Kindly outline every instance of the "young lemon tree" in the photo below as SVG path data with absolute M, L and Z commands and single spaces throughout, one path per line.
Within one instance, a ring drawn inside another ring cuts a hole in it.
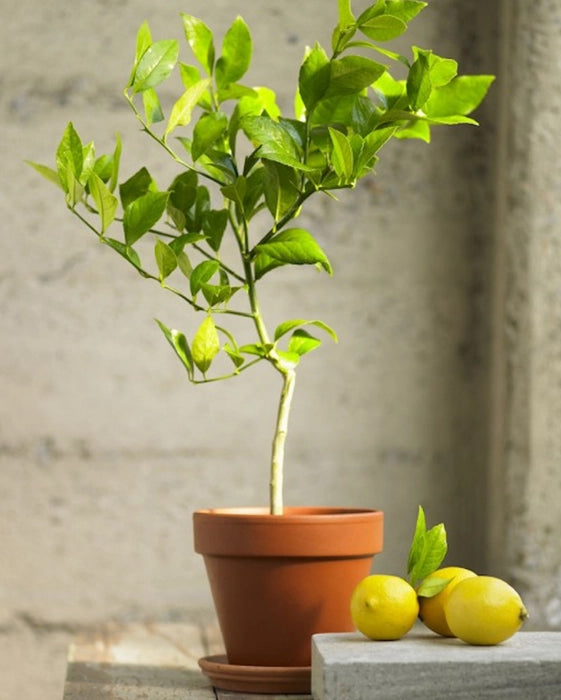
M 335 331 L 322 321 L 292 317 L 271 330 L 260 308 L 258 290 L 263 279 L 289 265 L 310 265 L 332 274 L 331 261 L 313 234 L 295 223 L 305 203 L 313 197 L 356 186 L 357 181 L 373 172 L 381 148 L 393 138 L 429 140 L 432 126 L 478 123 L 468 115 L 481 103 L 494 77 L 487 75 L 459 75 L 457 62 L 414 45 L 408 58 L 380 45 L 401 35 L 427 3 L 416 0 L 376 0 L 356 17 L 348 0 L 338 0 L 338 16 L 329 51 L 317 43 L 307 50 L 297 76 L 293 117 L 282 114 L 271 87 L 248 87 L 242 82 L 252 59 L 252 34 L 243 19 L 237 16 L 226 33 L 218 54 L 212 31 L 201 19 L 182 13 L 183 35 L 196 62 L 180 61 L 178 40 L 153 40 L 146 21 L 137 32 L 135 60 L 123 95 L 146 134 L 177 167 L 177 174 L 167 188 L 157 185 L 145 164 L 124 180 L 119 177 L 122 143 L 118 135 L 113 153 L 97 155 L 93 142 L 84 142 L 69 122 L 56 151 L 56 168 L 31 162 L 37 171 L 62 189 L 68 208 L 86 228 L 143 276 L 181 299 L 203 318 L 192 337 L 159 321 L 158 325 L 195 385 L 239 375 L 262 361 L 270 364 L 282 380 L 270 467 L 270 509 L 273 514 L 283 513 L 282 482 L 285 441 L 297 367 L 302 357 L 319 346 L 318 331 L 336 340 Z M 157 89 L 174 71 L 180 73 L 182 92 L 165 117 Z M 252 342 L 240 344 L 227 324 L 229 316 L 244 319 L 253 330 Z M 141 260 L 138 242 L 148 236 L 153 242 L 153 258 Z M 226 353 L 232 369 L 212 374 L 217 354 Z M 236 260 L 227 258 L 225 241 L 234 242 Z M 393 78 L 390 67 L 400 66 L 405 79 Z

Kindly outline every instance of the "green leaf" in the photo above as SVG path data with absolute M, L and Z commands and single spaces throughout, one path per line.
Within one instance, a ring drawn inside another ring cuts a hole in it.
M 81 140 L 73 126 L 72 122 L 69 122 L 64 132 L 56 152 L 56 161 L 57 169 L 62 187 L 69 194 L 71 186 L 75 180 L 79 180 L 83 166 L 83 148 Z M 68 173 L 73 175 L 70 183 Z
M 211 148 L 220 138 L 224 136 L 228 127 L 228 118 L 223 112 L 212 112 L 201 116 L 194 128 L 191 150 L 193 161 L 197 160 Z
M 131 202 L 125 209 L 123 223 L 126 244 L 130 246 L 153 227 L 159 220 L 165 211 L 168 197 L 168 192 L 154 192 L 150 191 Z
M 118 204 L 117 198 L 111 193 L 109 189 L 95 172 L 92 172 L 88 180 L 88 185 L 90 193 L 96 205 L 101 224 L 101 233 L 104 234 L 108 227 L 114 220 Z
M 178 264 L 177 258 L 172 248 L 163 241 L 157 238 L 155 245 L 155 257 L 159 272 L 160 281 L 162 282 L 177 268 Z
M 352 11 L 351 4 L 351 0 L 338 0 L 338 23 L 340 28 L 344 29 L 351 25 L 355 22 L 355 18 Z
M 183 94 L 175 103 L 171 111 L 165 133 L 166 137 L 179 126 L 186 126 L 191 120 L 193 110 L 208 88 L 211 79 L 205 79 L 196 83 L 186 90 Z
M 331 158 L 332 166 L 339 177 L 346 182 L 352 179 L 354 166 L 354 157 L 352 148 L 348 138 L 338 130 L 328 127 L 329 133 L 333 147 Z
M 211 316 L 207 316 L 198 329 L 192 341 L 192 357 L 194 362 L 197 367 L 204 375 L 208 371 L 214 358 L 220 349 L 220 342 L 214 321 Z
M 306 331 L 302 329 L 298 329 L 292 335 L 288 344 L 288 352 L 295 353 L 299 356 L 302 356 L 312 351 L 321 345 L 321 340 L 311 335 Z
M 292 228 L 281 232 L 272 238 L 269 242 L 258 245 L 255 249 L 257 253 L 263 253 L 281 264 L 292 264 L 296 265 L 311 264 L 318 264 L 331 275 L 333 271 L 328 258 L 309 232 L 299 228 Z
M 209 282 L 210 279 L 217 273 L 220 268 L 219 262 L 214 260 L 205 260 L 197 265 L 193 270 L 190 277 L 190 287 L 191 293 L 194 297 L 200 290 L 202 285 Z
M 328 89 L 325 94 L 325 97 L 341 96 L 359 93 L 359 92 L 373 84 L 386 70 L 385 66 L 370 59 L 359 56 L 353 55 L 330 61 L 330 80 Z
M 25 162 L 33 168 L 43 177 L 57 186 L 63 189 L 59 173 L 53 169 L 49 167 L 32 161 L 26 160 Z
M 423 508 L 419 504 L 418 512 L 414 534 L 410 548 L 407 566 L 407 573 L 410 574 L 415 564 L 419 557 L 424 545 L 424 539 L 426 531 L 426 520 Z
M 245 117 L 242 121 L 242 127 L 247 136 L 258 149 L 257 155 L 261 158 L 281 163 L 300 170 L 309 171 L 314 169 L 301 162 L 299 149 L 286 123 L 275 121 L 266 115 Z
M 338 342 L 337 334 L 332 328 L 325 323 L 319 320 L 292 319 L 282 323 L 276 328 L 274 336 L 275 342 L 288 333 L 296 328 L 309 325 L 319 328 L 324 331 L 336 342 Z
M 162 121 L 164 117 L 160 102 L 156 91 L 152 88 L 148 88 L 142 92 L 142 97 L 146 120 L 148 125 Z
M 423 580 L 416 590 L 419 597 L 433 597 L 442 591 L 453 579 L 432 578 L 428 580 Z
M 143 272 L 139 256 L 133 248 L 124 244 L 120 241 L 107 237 L 103 237 L 101 240 L 102 243 L 107 245 L 116 252 L 134 267 L 143 275 Z
M 225 208 L 220 210 L 210 210 L 206 212 L 203 217 L 203 232 L 211 248 L 216 252 L 220 249 L 222 240 L 228 221 L 228 212 Z
M 235 83 L 243 77 L 247 71 L 251 62 L 252 50 L 252 39 L 248 26 L 239 15 L 234 21 L 226 33 L 223 41 L 222 50 L 222 55 L 218 60 L 216 66 L 216 79 L 218 87 L 222 87 L 231 83 Z
M 386 0 L 386 12 L 390 15 L 398 18 L 404 22 L 407 23 L 422 11 L 427 6 L 427 2 L 420 0 Z
M 157 319 L 155 319 L 167 340 L 185 367 L 187 371 L 189 378 L 193 378 L 194 367 L 192 355 L 186 338 L 184 334 L 174 329 L 170 329 Z
M 370 19 L 358 25 L 361 32 L 373 40 L 382 42 L 391 40 L 397 38 L 406 31 L 407 27 L 406 23 L 401 19 L 395 16 L 385 14 Z
M 127 86 L 127 88 L 132 86 L 139 61 L 152 43 L 152 38 L 149 26 L 147 21 L 144 21 L 140 26 L 137 32 L 136 38 L 135 57 L 133 65 Z
M 326 53 L 320 45 L 316 43 L 314 47 L 306 56 L 300 68 L 299 75 L 299 94 L 309 114 L 321 99 L 323 98 L 329 86 L 330 80 L 330 63 Z
M 447 84 L 433 91 L 429 99 L 423 108 L 426 115 L 431 118 L 440 118 L 459 115 L 467 115 L 477 108 L 487 93 L 495 77 L 491 75 L 467 75 L 465 76 L 458 76 Z
M 189 44 L 193 53 L 208 75 L 212 74 L 214 66 L 215 54 L 213 34 L 209 27 L 201 20 L 193 16 L 183 13 L 182 16 L 186 40 Z
M 300 193 L 299 188 L 299 179 L 298 174 L 294 169 L 277 162 L 264 160 L 263 162 L 265 171 L 263 185 L 266 205 L 273 216 L 276 223 L 295 206 Z
M 446 531 L 442 522 L 427 531 L 423 508 L 419 507 L 418 517 L 408 559 L 408 572 L 411 584 L 414 585 L 438 569 L 447 553 L 447 544 Z
M 132 85 L 133 92 L 138 93 L 151 88 L 155 87 L 164 81 L 171 73 L 178 59 L 179 48 L 177 40 L 162 40 L 151 44 L 147 50 L 143 54 L 136 67 L 134 78 Z
M 424 52 L 419 52 L 417 59 L 415 60 L 410 69 L 407 80 L 407 94 L 412 111 L 416 111 L 422 108 L 430 97 L 432 89 L 432 83 L 428 55 Z
M 119 193 L 123 209 L 141 196 L 150 191 L 156 191 L 156 186 L 148 170 L 144 166 L 134 174 L 126 181 L 119 186 Z

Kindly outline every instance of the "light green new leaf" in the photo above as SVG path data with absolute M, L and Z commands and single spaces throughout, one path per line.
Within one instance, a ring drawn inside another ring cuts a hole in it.
M 177 258 L 172 248 L 163 241 L 157 238 L 155 245 L 155 257 L 159 273 L 160 282 L 162 282 L 177 268 L 178 264 Z
M 324 331 L 336 342 L 338 342 L 338 338 L 336 332 L 327 324 L 319 320 L 292 319 L 282 323 L 276 328 L 274 336 L 275 342 L 288 333 L 293 330 L 300 327 L 310 325 L 317 327 Z
M 172 109 L 166 129 L 165 134 L 166 137 L 179 126 L 186 126 L 191 120 L 193 110 L 208 88 L 211 79 L 204 79 L 193 85 L 185 91 L 181 97 L 177 100 Z
M 82 172 L 83 164 L 83 146 L 80 138 L 73 126 L 72 122 L 69 122 L 64 132 L 56 152 L 56 164 L 62 186 L 68 194 L 74 181 L 79 179 Z M 68 175 L 69 171 L 74 176 L 69 183 Z
M 355 22 L 355 18 L 352 11 L 351 4 L 351 0 L 338 0 L 338 23 L 339 27 L 343 30 Z
M 391 40 L 397 38 L 406 31 L 407 27 L 406 23 L 400 18 L 388 14 L 384 14 L 370 19 L 360 24 L 359 28 L 361 32 L 373 40 L 382 42 Z
M 355 94 L 360 92 L 374 83 L 386 70 L 385 66 L 370 59 L 364 57 L 353 55 L 330 61 L 330 81 L 325 97 L 334 97 Z
M 148 88 L 142 92 L 142 97 L 146 121 L 148 125 L 162 121 L 164 119 L 164 115 L 162 109 L 159 98 L 156 92 L 153 88 Z
M 201 20 L 193 16 L 183 13 L 182 16 L 186 40 L 189 44 L 193 53 L 208 75 L 212 74 L 214 66 L 215 54 L 213 34 L 209 27 Z
M 234 21 L 226 33 L 223 41 L 222 50 L 222 54 L 216 64 L 216 79 L 218 87 L 223 87 L 231 83 L 235 83 L 241 79 L 245 74 L 250 66 L 252 54 L 252 38 L 248 27 L 242 17 L 238 16 Z
M 207 316 L 198 329 L 193 339 L 191 349 L 193 361 L 197 367 L 204 375 L 209 369 L 214 358 L 220 349 L 220 342 L 218 333 L 214 322 L 211 316 Z
M 136 68 L 132 85 L 133 92 L 138 93 L 150 88 L 154 88 L 165 80 L 171 73 L 178 59 L 179 48 L 177 40 L 162 40 L 151 44 L 141 57 Z
M 88 185 L 90 193 L 95 203 L 100 218 L 101 228 L 102 235 L 114 220 L 118 204 L 118 199 L 111 193 L 109 189 L 95 172 L 92 172 L 88 180 Z
M 125 208 L 124 213 L 123 226 L 127 245 L 133 245 L 136 241 L 153 227 L 160 219 L 165 211 L 169 192 L 155 192 L 149 191 L 137 199 L 133 201 Z
M 428 598 L 433 597 L 442 591 L 453 578 L 445 578 L 443 579 L 437 578 L 426 580 L 425 578 L 416 590 L 418 596 Z
M 194 128 L 191 149 L 193 161 L 197 160 L 203 155 L 225 134 L 228 127 L 228 118 L 223 112 L 212 112 L 207 114 L 203 114 L 197 122 Z
M 247 136 L 258 150 L 257 155 L 262 158 L 280 163 L 305 171 L 312 171 L 313 169 L 300 161 L 300 155 L 297 144 L 290 131 L 283 123 L 275 121 L 266 115 L 260 116 L 248 116 L 242 120 L 242 127 Z
M 386 12 L 387 14 L 398 18 L 404 22 L 407 23 L 423 10 L 427 6 L 427 2 L 420 0 L 386 0 Z
M 185 367 L 187 371 L 189 378 L 193 378 L 194 367 L 192 355 L 186 338 L 184 334 L 174 329 L 170 329 L 157 319 L 155 319 L 167 340 Z
M 203 284 L 208 283 L 211 278 L 219 271 L 220 267 L 219 261 L 211 260 L 205 260 L 197 265 L 191 272 L 190 281 L 190 287 L 191 293 L 194 297 L 199 292 Z
M 316 105 L 324 96 L 329 86 L 330 78 L 330 63 L 327 55 L 322 47 L 318 43 L 309 52 L 305 58 L 300 68 L 299 75 L 299 94 L 309 114 Z
M 256 253 L 263 253 L 274 260 L 282 264 L 302 265 L 307 264 L 319 265 L 331 275 L 333 271 L 327 256 L 308 231 L 298 228 L 292 228 L 281 232 L 272 238 L 269 242 L 258 245 L 255 250 Z
M 407 94 L 412 111 L 416 111 L 422 108 L 430 97 L 433 85 L 430 70 L 429 61 L 427 53 L 419 51 L 418 56 L 412 65 L 409 72 L 407 80 Z
M 299 329 L 294 332 L 289 341 L 287 349 L 291 353 L 295 353 L 299 356 L 302 356 L 312 351 L 321 345 L 321 340 L 313 336 L 303 329 Z
M 43 177 L 57 186 L 63 189 L 63 187 L 60 178 L 59 173 L 53 169 L 45 165 L 40 164 L 32 161 L 26 160 L 25 162 L 33 168 Z
M 348 138 L 338 130 L 328 127 L 331 140 L 333 147 L 331 157 L 332 164 L 335 171 L 340 178 L 346 182 L 352 179 L 354 167 L 354 157 L 352 148 Z
M 424 510 L 421 505 L 419 505 L 417 519 L 413 537 L 408 556 L 407 573 L 410 574 L 415 564 L 418 560 L 424 544 L 424 539 L 426 531 L 426 520 Z
M 467 115 L 477 108 L 485 96 L 495 77 L 491 75 L 467 75 L 456 77 L 446 85 L 434 90 L 423 109 L 426 115 L 431 118 L 439 118 L 463 115 Z

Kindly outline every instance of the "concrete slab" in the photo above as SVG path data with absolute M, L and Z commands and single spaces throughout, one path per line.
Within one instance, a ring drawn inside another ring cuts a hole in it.
M 410 635 L 396 642 L 372 642 L 357 634 L 336 634 L 316 635 L 313 640 L 312 673 L 312 692 L 314 700 L 395 700 L 410 697 L 420 700 L 477 700 L 485 698 L 496 700 L 553 700 L 561 697 L 561 632 L 520 632 L 503 644 L 491 647 L 470 646 L 456 639 L 442 638 L 417 628 Z

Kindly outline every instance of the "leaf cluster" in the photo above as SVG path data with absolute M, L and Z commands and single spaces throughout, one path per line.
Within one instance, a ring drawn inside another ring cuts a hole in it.
M 485 96 L 493 76 L 460 76 L 456 62 L 415 46 L 408 58 L 380 45 L 401 35 L 426 4 L 418 0 L 376 0 L 357 18 L 349 0 L 338 0 L 338 17 L 329 52 L 317 43 L 307 50 L 297 75 L 293 115 L 283 115 L 271 87 L 251 87 L 244 82 L 252 60 L 253 44 L 250 29 L 241 17 L 235 17 L 218 48 L 212 30 L 199 18 L 182 13 L 183 40 L 154 40 L 146 21 L 138 30 L 133 62 L 124 96 L 146 134 L 176 163 L 178 172 L 169 185 L 160 187 L 145 164 L 123 180 L 120 176 L 122 144 L 118 134 L 113 152 L 97 156 L 94 142 L 83 142 L 72 123 L 67 126 L 55 154 L 55 168 L 31 162 L 32 167 L 63 190 L 67 206 L 93 234 L 144 277 L 155 281 L 204 315 L 191 337 L 158 321 L 158 325 L 194 383 L 233 376 L 265 359 L 284 373 L 322 342 L 310 330 L 322 330 L 336 340 L 335 332 L 320 320 L 290 319 L 268 333 L 257 299 L 257 286 L 263 278 L 286 266 L 310 266 L 332 274 L 331 261 L 313 233 L 293 223 L 309 197 L 355 187 L 357 181 L 373 172 L 382 147 L 393 138 L 416 138 L 429 142 L 431 127 L 442 124 L 477 123 L 469 116 Z M 246 318 L 256 331 L 250 342 L 240 343 L 217 318 L 219 314 Z M 183 89 L 165 116 L 158 90 L 175 73 Z M 207 376 L 217 354 L 223 350 L 233 369 L 221 375 Z M 393 78 L 390 66 L 406 67 L 407 78 Z M 180 57 L 181 44 L 191 52 L 186 63 Z M 228 256 L 232 244 L 237 253 L 233 262 Z

